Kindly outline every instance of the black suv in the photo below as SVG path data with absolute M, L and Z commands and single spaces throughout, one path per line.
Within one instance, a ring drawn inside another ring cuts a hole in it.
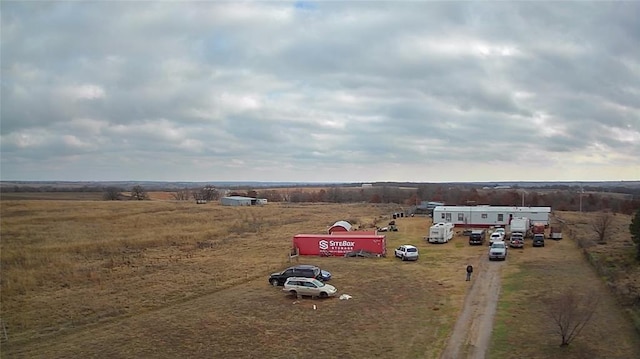
M 269 283 L 275 286 L 283 286 L 287 278 L 292 277 L 301 277 L 314 278 L 323 281 L 329 280 L 331 278 L 331 274 L 329 272 L 321 270 L 319 267 L 311 265 L 296 265 L 288 268 L 281 272 L 272 273 L 269 278 Z
M 532 245 L 535 247 L 544 247 L 545 243 L 544 242 L 544 235 L 542 234 L 534 234 L 533 239 Z
M 469 238 L 469 244 L 472 245 L 480 245 L 484 244 L 486 237 L 486 231 L 484 230 L 473 230 L 470 235 Z

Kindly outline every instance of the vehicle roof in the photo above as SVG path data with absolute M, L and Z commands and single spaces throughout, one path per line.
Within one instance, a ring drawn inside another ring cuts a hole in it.
M 413 245 L 405 244 L 406 245 L 401 245 L 401 247 L 412 248 L 416 248 L 417 250 L 417 247 Z
M 320 268 L 314 265 L 300 264 L 302 265 L 298 265 L 290 267 L 288 268 L 303 269 L 314 269 L 318 268 L 318 269 Z
M 494 241 L 492 244 L 492 245 L 497 244 L 503 244 L 504 246 L 505 242 L 503 241 Z
M 477 230 L 472 230 L 472 233 L 481 233 L 485 231 L 484 229 L 475 229 Z
M 288 279 L 287 277 L 287 281 L 293 280 L 306 281 L 311 281 L 316 280 L 315 278 L 301 277 L 289 277 Z

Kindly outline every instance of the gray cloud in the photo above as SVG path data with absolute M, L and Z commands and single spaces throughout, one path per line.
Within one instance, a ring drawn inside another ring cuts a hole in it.
M 640 6 L 637 2 L 548 3 L 544 2 L 489 3 L 375 2 L 117 2 L 30 2 L 2 1 L 1 179 L 115 180 L 120 179 L 174 180 L 357 181 L 390 180 L 426 181 L 638 179 L 640 172 L 640 24 L 637 20 Z

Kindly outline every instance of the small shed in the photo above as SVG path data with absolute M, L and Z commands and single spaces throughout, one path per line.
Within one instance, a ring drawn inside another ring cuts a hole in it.
M 335 232 L 348 232 L 351 230 L 352 226 L 349 222 L 345 221 L 336 221 L 328 230 L 329 234 L 333 234 Z

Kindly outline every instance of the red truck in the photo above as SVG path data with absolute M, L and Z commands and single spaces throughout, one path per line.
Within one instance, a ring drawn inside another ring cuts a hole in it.
M 545 234 L 545 229 L 546 227 L 544 223 L 533 223 L 532 228 L 532 232 L 534 235 L 537 234 Z
M 293 237 L 293 246 L 298 249 L 299 255 L 322 255 L 343 256 L 350 252 L 363 251 L 370 252 L 371 254 L 384 256 L 386 253 L 386 237 L 383 235 L 379 235 L 367 233 L 361 234 L 356 234 L 356 232 L 351 232 L 347 235 L 343 234 L 298 234 Z

